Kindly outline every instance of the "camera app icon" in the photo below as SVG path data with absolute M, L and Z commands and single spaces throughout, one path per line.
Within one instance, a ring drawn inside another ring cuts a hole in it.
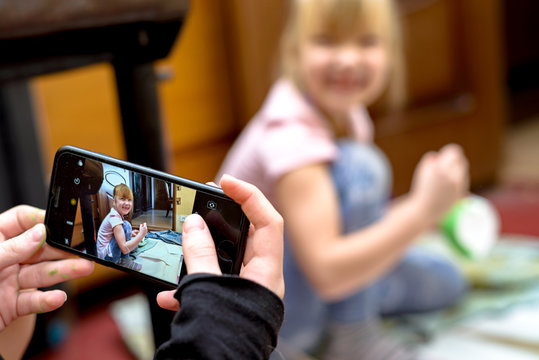
M 217 203 L 215 201 L 211 200 L 210 199 L 207 203 L 207 208 L 211 210 L 216 210 L 217 208 Z

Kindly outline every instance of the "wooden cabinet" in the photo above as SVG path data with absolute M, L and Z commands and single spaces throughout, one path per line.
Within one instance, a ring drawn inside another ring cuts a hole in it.
M 155 65 L 160 82 L 158 87 L 162 118 L 163 140 L 167 143 L 168 170 L 175 174 L 204 182 L 213 180 L 220 164 L 241 126 L 237 124 L 231 99 L 231 85 L 229 73 L 228 56 L 224 32 L 223 2 L 219 0 L 192 0 L 188 17 L 170 55 Z M 107 63 L 34 78 L 31 84 L 37 108 L 46 171 L 50 172 L 54 153 L 60 145 L 70 144 L 122 158 L 126 156 L 113 70 Z
M 505 63 L 509 101 L 509 120 L 513 123 L 536 118 L 539 113 L 539 74 L 537 70 L 539 66 L 539 28 L 537 24 L 537 16 L 539 12 L 539 2 L 535 0 L 504 0 L 503 10 L 505 27 L 504 42 L 506 49 Z
M 193 210 L 196 193 L 196 190 L 183 186 L 178 185 L 174 185 L 174 205 L 173 218 L 175 219 L 174 226 L 173 230 L 179 232 L 183 232 L 183 224 L 187 216 L 193 213 Z
M 377 125 L 377 143 L 388 154 L 395 172 L 395 194 L 404 193 L 409 187 L 415 165 L 425 151 L 438 149 L 446 143 L 453 142 L 462 145 L 470 162 L 471 183 L 474 188 L 496 181 L 496 171 L 499 163 L 502 138 L 506 115 L 506 107 L 503 89 L 504 84 L 501 9 L 501 2 L 494 0 L 403 0 L 403 24 L 406 43 L 406 58 L 408 74 L 408 88 L 409 100 L 405 110 L 398 114 L 389 114 L 383 109 L 374 110 Z
M 204 182 L 213 180 L 228 149 L 241 129 L 234 116 L 227 50 L 224 34 L 223 2 L 219 0 L 192 0 L 189 14 L 181 34 L 169 56 L 156 64 L 155 68 L 161 80 L 158 87 L 162 118 L 163 140 L 167 143 L 168 170 L 177 175 Z M 70 144 L 124 159 L 126 155 L 113 69 L 107 63 L 90 66 L 33 78 L 30 84 L 35 102 L 46 174 L 50 174 L 54 153 L 60 145 Z M 124 274 L 102 266 L 97 266 L 93 276 L 76 280 L 76 285 L 81 291 Z M 181 208 L 173 207 L 181 214 Z
M 401 194 L 408 191 L 415 166 L 425 152 L 438 149 L 447 143 L 454 142 L 462 145 L 470 161 L 471 182 L 475 186 L 482 186 L 495 180 L 506 113 L 503 89 L 503 64 L 501 5 L 498 0 L 400 0 L 405 46 L 405 58 L 407 70 L 408 102 L 401 113 L 391 113 L 381 105 L 371 109 L 376 127 L 376 142 L 387 154 L 393 166 L 395 178 L 394 194 Z M 233 85 L 237 90 L 233 100 L 238 110 L 237 115 L 242 123 L 246 122 L 259 107 L 274 77 L 274 59 L 287 8 L 287 1 L 260 0 L 255 3 L 248 0 L 235 0 L 226 2 L 231 23 L 227 25 L 231 54 Z

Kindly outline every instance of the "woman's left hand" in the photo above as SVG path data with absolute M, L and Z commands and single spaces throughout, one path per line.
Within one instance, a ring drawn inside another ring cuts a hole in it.
M 0 214 L 0 332 L 4 330 L 16 319 L 25 315 L 52 311 L 63 305 L 67 298 L 66 292 L 59 290 L 40 291 L 36 288 L 52 286 L 61 282 L 88 275 L 93 271 L 93 263 L 84 259 L 66 259 L 69 255 L 46 244 L 46 232 L 43 223 L 44 211 L 30 206 L 20 205 Z

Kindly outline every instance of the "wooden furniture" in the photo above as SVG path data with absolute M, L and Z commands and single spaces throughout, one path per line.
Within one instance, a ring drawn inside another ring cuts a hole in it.
M 1 202 L 0 206 L 6 207 L 25 202 L 44 207 L 46 195 L 43 173 L 27 171 L 42 165 L 33 116 L 26 108 L 30 101 L 31 95 L 27 88 L 27 81 L 36 76 L 79 68 L 98 63 L 108 63 L 114 70 L 113 81 L 121 123 L 122 135 L 118 140 L 124 143 L 128 161 L 162 170 L 166 169 L 165 143 L 162 134 L 157 88 L 153 62 L 168 55 L 179 33 L 188 11 L 189 0 L 146 0 L 134 2 L 127 0 L 94 1 L 44 0 L 21 3 L 15 0 L 0 1 L 0 124 L 3 133 L 18 135 L 12 140 L 0 137 L 0 185 L 8 183 L 10 191 L 5 192 L 16 194 L 7 202 Z M 170 322 L 172 315 L 151 302 L 150 306 L 154 328 L 155 343 L 159 344 L 169 337 L 169 329 L 161 325 Z M 93 120 L 81 122 L 78 110 L 68 120 L 71 130 L 76 123 L 78 131 L 86 132 L 87 128 L 97 126 Z M 149 297 L 154 297 L 159 288 L 144 283 L 144 289 Z M 40 189 L 33 200 L 26 198 L 27 189 Z M 109 131 L 110 123 L 97 129 L 103 134 Z M 23 129 L 19 126 L 21 116 L 25 121 Z M 99 143 L 104 138 L 96 137 L 91 140 Z M 78 145 L 69 140 L 62 143 Z M 65 104 L 65 98 L 60 98 L 61 104 Z
M 539 28 L 536 24 L 539 11 L 539 2 L 532 0 L 504 0 L 504 17 L 505 28 L 504 44 L 506 49 L 505 64 L 509 101 L 509 120 L 513 123 L 536 118 L 539 113 L 539 74 L 537 70 L 539 66 Z
M 383 109 L 375 115 L 378 131 L 376 140 L 380 147 L 388 154 L 393 166 L 396 180 L 394 190 L 397 195 L 405 192 L 409 187 L 415 165 L 425 151 L 438 149 L 446 143 L 453 142 L 462 145 L 469 160 L 472 188 L 487 185 L 496 180 L 496 170 L 498 166 L 506 112 L 503 90 L 504 75 L 502 62 L 503 54 L 502 42 L 501 3 L 497 0 L 402 0 L 404 33 L 406 41 L 406 58 L 408 74 L 408 104 L 402 113 L 389 115 Z
M 156 62 L 155 69 L 156 77 L 152 77 L 158 97 L 159 113 L 163 116 L 154 118 L 162 129 L 161 142 L 157 149 L 164 149 L 165 155 L 161 158 L 168 172 L 203 182 L 212 180 L 228 148 L 241 128 L 234 119 L 230 98 L 231 94 L 224 41 L 222 7 L 222 1 L 193 0 L 189 5 L 189 14 L 182 26 L 181 34 L 172 45 L 171 53 L 167 57 Z M 145 164 L 140 158 L 131 158 L 124 140 L 124 134 L 119 99 L 117 95 L 115 68 L 107 61 L 54 72 L 29 78 L 30 107 L 35 108 L 35 124 L 38 135 L 35 144 L 41 158 L 35 161 L 43 167 L 45 175 L 34 177 L 39 181 L 50 174 L 54 153 L 60 145 L 71 144 L 119 158 Z M 75 287 L 82 292 L 104 285 L 124 274 L 101 266 L 97 266 L 91 277 L 76 280 Z M 141 137 L 130 137 L 132 146 L 143 149 L 149 145 L 141 129 Z M 180 6 L 182 1 L 174 4 Z
M 135 4 L 128 0 L 116 0 L 98 3 L 91 0 L 80 1 L 75 4 L 61 0 L 41 0 L 22 6 L 16 1 L 1 1 L 0 6 L 0 125 L 2 135 L 0 140 L 0 183 L 9 195 L 0 199 L 0 208 L 4 209 L 19 203 L 26 203 L 44 207 L 48 190 L 46 186 L 51 169 L 54 153 L 59 146 L 67 144 L 76 145 L 160 169 L 166 169 L 165 142 L 162 135 L 157 86 L 152 62 L 168 55 L 184 22 L 190 1 L 144 0 Z M 81 286 L 100 284 L 100 279 L 111 277 L 113 272 L 99 267 L 91 281 L 79 280 Z M 61 90 L 50 93 L 47 87 L 47 80 L 67 77 L 71 79 Z M 109 72 L 104 76 L 92 69 L 106 67 Z M 49 108 L 48 94 L 56 99 Z M 105 109 L 100 103 L 102 99 L 106 101 Z M 107 110 L 113 115 L 107 117 Z M 80 141 L 81 136 L 88 140 Z
M 500 0 L 399 0 L 405 42 L 408 94 L 408 102 L 400 114 L 390 113 L 384 106 L 371 109 L 376 126 L 376 142 L 388 155 L 394 170 L 394 195 L 405 193 L 409 188 L 415 165 L 426 151 L 435 150 L 450 142 L 458 143 L 463 146 L 470 162 L 471 182 L 474 187 L 479 187 L 495 181 L 506 113 L 503 91 L 503 54 L 501 4 Z M 238 118 L 244 125 L 259 107 L 274 77 L 273 63 L 287 7 L 287 1 L 260 0 L 255 3 L 245 0 L 227 1 L 226 11 L 231 22 L 227 27 L 231 52 L 231 59 L 236 109 Z
M 167 56 L 178 35 L 188 10 L 189 0 L 174 1 L 158 0 L 146 0 L 135 3 L 125 0 L 116 0 L 108 2 L 97 2 L 90 0 L 79 1 L 74 5 L 62 0 L 41 0 L 22 6 L 16 1 L 4 1 L 0 3 L 0 44 L 2 51 L 0 58 L 0 85 L 26 80 L 36 76 L 82 67 L 97 63 L 107 63 L 112 64 L 127 156 L 129 160 L 161 169 L 166 168 L 155 77 L 153 67 L 153 61 Z M 5 124 L 11 124 L 9 113 Z M 71 118 L 70 122 L 77 122 L 77 118 Z M 86 128 L 93 123 L 85 123 Z
M 173 196 L 174 198 L 174 208 L 173 212 L 174 216 L 173 225 L 173 230 L 179 232 L 183 232 L 183 225 L 185 218 L 193 212 L 194 203 L 196 194 L 196 190 L 190 188 L 185 186 L 174 184 Z

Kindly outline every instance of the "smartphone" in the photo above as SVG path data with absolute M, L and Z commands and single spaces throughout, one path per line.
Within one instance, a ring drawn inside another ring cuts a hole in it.
M 182 248 L 182 229 L 186 216 L 196 212 L 206 221 L 214 241 L 221 270 L 225 274 L 238 274 L 242 264 L 249 223 L 240 206 L 216 187 L 200 183 L 97 153 L 71 146 L 63 146 L 56 152 L 50 183 L 45 220 L 47 232 L 47 244 L 110 267 L 122 270 L 173 289 L 186 273 Z

